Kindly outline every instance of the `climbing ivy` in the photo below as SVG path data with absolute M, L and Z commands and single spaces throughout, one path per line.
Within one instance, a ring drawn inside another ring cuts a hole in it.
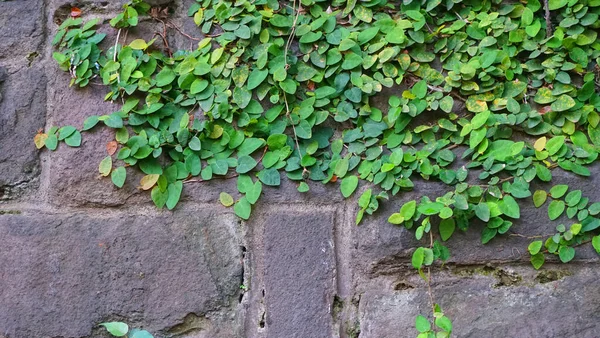
M 80 130 L 72 126 L 54 127 L 35 136 L 36 147 L 56 150 L 59 140 L 74 148 L 81 144 L 81 133 L 102 124 L 116 131 L 111 153 L 100 163 L 99 172 L 122 188 L 130 166 L 145 173 L 139 187 L 148 191 L 157 207 L 175 208 L 185 185 L 217 178 L 236 178 L 241 199 L 222 193 L 219 200 L 243 219 L 248 219 L 265 186 L 279 186 L 281 174 L 296 182 L 299 192 L 308 192 L 313 181 L 339 186 L 343 197 L 351 198 L 362 181 L 369 185 L 358 199 L 357 223 L 377 210 L 380 202 L 411 190 L 416 179 L 444 182 L 450 190 L 442 196 L 426 196 L 405 203 L 388 221 L 415 230 L 416 238 L 429 237 L 429 246 L 416 249 L 411 262 L 429 283 L 429 268 L 435 259 L 448 260 L 449 250 L 442 244 L 457 231 L 467 231 L 474 221 L 483 222 L 482 244 L 510 231 L 514 220 L 520 219 L 520 200 L 532 199 L 537 208 L 549 200 L 548 215 L 551 221 L 565 215 L 577 223 L 557 226 L 557 232 L 530 244 L 532 266 L 539 269 L 547 256 L 556 255 L 564 262 L 572 260 L 577 246 L 589 242 L 599 251 L 600 206 L 562 184 L 549 190 L 532 192 L 532 183 L 551 182 L 554 170 L 569 171 L 580 176 L 590 176 L 588 165 L 596 161 L 600 147 L 599 44 L 597 37 L 600 0 L 532 0 L 520 2 L 460 0 L 405 0 L 399 3 L 382 0 L 309 0 L 289 1 L 263 0 L 197 0 L 187 12 L 201 32 L 186 32 L 168 20 L 168 9 L 153 8 L 139 0 L 125 4 L 123 12 L 109 22 L 118 32 L 116 41 L 108 41 L 105 53 L 99 47 L 106 36 L 95 31 L 99 20 L 83 21 L 77 14 L 63 21 L 54 40 L 54 60 L 71 75 L 71 85 L 83 87 L 94 81 L 106 85 L 110 90 L 105 99 L 124 103 L 118 112 L 88 118 Z M 126 43 L 121 32 L 143 20 L 153 20 L 191 40 L 194 48 L 172 52 L 164 32 Z M 433 307 L 440 338 L 452 330 L 439 308 Z M 435 335 L 429 323 L 418 317 L 417 326 L 423 338 Z

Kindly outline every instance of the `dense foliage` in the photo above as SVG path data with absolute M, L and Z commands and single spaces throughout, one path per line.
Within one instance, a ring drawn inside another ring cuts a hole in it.
M 448 194 L 410 201 L 388 218 L 391 223 L 415 229 L 418 240 L 428 233 L 430 246 L 416 249 L 412 263 L 427 280 L 422 270 L 437 258 L 447 260 L 448 250 L 433 237 L 432 222 L 439 225 L 439 238 L 445 242 L 458 229 L 465 232 L 475 218 L 487 225 L 480 236 L 483 243 L 509 231 L 515 219 L 520 218 L 519 199 L 533 198 L 536 207 L 542 207 L 548 198 L 548 218 L 554 220 L 566 214 L 572 225 L 558 225 L 556 234 L 530 244 L 531 262 L 538 269 L 548 255 L 557 255 L 565 263 L 574 258 L 574 247 L 589 241 L 600 252 L 600 237 L 592 237 L 600 224 L 600 206 L 565 185 L 554 186 L 550 191 L 531 191 L 531 181 L 551 182 L 553 170 L 566 170 L 582 176 L 590 176 L 587 166 L 597 160 L 600 143 L 598 76 L 600 0 L 533 0 L 520 2 L 460 0 L 405 0 L 399 3 L 382 0 L 283 1 L 269 0 L 198 0 L 188 12 L 206 38 L 198 39 L 197 49 L 170 52 L 166 39 L 136 40 L 122 46 L 118 37 L 103 54 L 99 46 L 105 37 L 93 29 L 100 22 L 73 17 L 63 22 L 54 40 L 56 62 L 72 76 L 71 84 L 82 87 L 99 80 L 111 89 L 105 99 L 124 102 L 121 110 L 108 115 L 92 116 L 85 121 L 82 132 L 103 124 L 114 129 L 119 152 L 102 160 L 98 170 L 120 188 L 126 180 L 127 166 L 134 166 L 146 174 L 140 183 L 158 207 L 175 208 L 186 181 L 205 181 L 217 177 L 236 178 L 241 196 L 237 201 L 227 193 L 220 194 L 223 205 L 234 205 L 236 215 L 247 220 L 265 185 L 279 186 L 281 173 L 297 183 L 299 192 L 309 191 L 309 180 L 338 185 L 346 199 L 355 192 L 361 179 L 370 184 L 358 199 L 357 223 L 377 209 L 380 201 L 412 189 L 414 177 L 444 182 L 449 188 Z M 165 19 L 141 0 L 132 1 L 109 23 L 121 32 L 147 16 L 164 24 Z M 60 140 L 71 146 L 80 146 L 81 132 L 66 125 L 36 136 L 36 146 L 54 150 Z M 385 107 L 376 106 L 374 98 L 387 88 L 394 88 Z M 453 329 L 435 307 L 441 321 L 439 328 L 448 334 Z M 420 318 L 423 335 L 433 334 Z

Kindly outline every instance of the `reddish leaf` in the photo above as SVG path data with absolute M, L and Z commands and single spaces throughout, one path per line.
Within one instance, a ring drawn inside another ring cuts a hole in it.
M 544 106 L 542 107 L 537 111 L 541 114 L 542 115 L 543 115 L 551 111 L 551 106 Z
M 35 135 L 34 140 L 35 145 L 37 149 L 42 149 L 40 148 L 44 147 L 46 139 L 48 138 L 48 135 L 43 133 L 39 133 Z
M 311 81 L 308 81 L 307 84 L 307 89 L 310 91 L 314 91 L 315 89 L 315 83 Z
M 77 17 L 81 16 L 81 9 L 80 9 L 76 7 L 72 7 L 71 10 L 71 17 Z
M 115 141 L 110 141 L 112 142 L 108 142 L 106 146 L 106 149 L 109 155 L 113 155 L 116 151 L 118 147 L 118 143 Z
M 338 178 L 336 175 L 333 175 L 330 181 L 330 182 L 334 183 L 337 182 Z

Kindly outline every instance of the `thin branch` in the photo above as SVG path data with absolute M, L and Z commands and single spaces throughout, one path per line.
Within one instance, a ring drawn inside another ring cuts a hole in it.
M 173 23 L 169 21 L 169 23 L 168 21 L 169 27 L 173 28 L 176 30 L 182 35 L 194 41 L 201 41 L 201 39 L 193 37 L 188 34 L 184 32 L 183 31 L 183 30 Z
M 550 13 L 548 0 L 544 0 L 545 17 L 546 25 L 546 38 L 549 38 L 553 33 L 553 29 L 552 27 Z
M 183 181 L 184 185 L 186 183 L 201 183 L 206 182 L 211 180 L 197 179 L 187 179 Z M 239 174 L 237 173 L 235 173 L 229 176 L 216 176 L 212 178 L 214 179 L 229 179 L 234 178 L 239 176 Z

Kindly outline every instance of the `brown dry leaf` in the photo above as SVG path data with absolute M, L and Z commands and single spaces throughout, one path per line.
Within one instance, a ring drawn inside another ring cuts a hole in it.
M 143 177 L 140 182 L 141 189 L 145 190 L 149 190 L 150 189 L 155 185 L 158 180 L 160 176 L 159 174 L 150 174 Z
M 552 111 L 551 106 L 543 106 L 545 107 L 541 107 L 538 111 L 541 115 L 543 115 L 551 111 Z
M 71 17 L 77 17 L 81 16 L 81 9 L 80 9 L 76 7 L 72 7 L 71 10 L 71 14 L 70 12 Z
M 35 145 L 37 149 L 42 149 L 40 148 L 44 147 L 46 139 L 48 138 L 48 135 L 44 133 L 39 133 L 35 135 L 34 140 Z
M 106 146 L 106 151 L 107 149 L 108 154 L 112 156 L 116 151 L 118 147 L 118 143 L 115 141 L 110 141 L 112 142 L 108 142 Z

